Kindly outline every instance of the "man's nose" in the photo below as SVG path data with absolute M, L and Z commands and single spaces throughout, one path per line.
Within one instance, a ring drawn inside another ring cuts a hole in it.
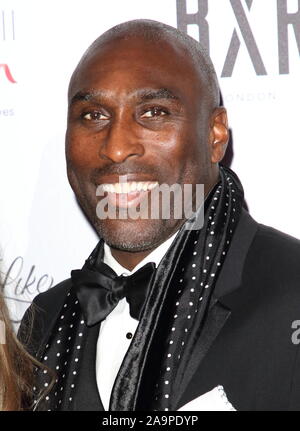
M 108 159 L 115 163 L 123 163 L 128 157 L 141 156 L 144 154 L 144 147 L 141 141 L 141 137 L 137 131 L 138 125 L 134 123 L 134 119 L 126 118 L 115 118 L 109 126 L 104 140 L 102 143 L 100 150 L 100 157 L 103 159 Z

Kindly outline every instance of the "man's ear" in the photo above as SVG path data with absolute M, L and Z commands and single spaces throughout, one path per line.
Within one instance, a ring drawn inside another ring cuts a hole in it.
M 229 138 L 228 122 L 226 109 L 222 107 L 217 107 L 213 112 L 211 117 L 210 128 L 210 134 L 211 156 L 211 162 L 216 163 L 220 162 L 223 158 L 225 154 Z

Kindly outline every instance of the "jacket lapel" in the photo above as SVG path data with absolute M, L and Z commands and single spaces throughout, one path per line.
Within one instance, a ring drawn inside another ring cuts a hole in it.
M 232 312 L 217 301 L 210 309 L 208 313 L 206 323 L 196 344 L 192 355 L 186 367 L 186 369 L 180 389 L 178 393 L 177 402 L 177 409 L 183 404 L 180 402 L 183 395 L 186 391 L 189 393 L 188 386 L 192 379 L 195 373 L 209 349 L 223 327 Z
M 177 408 L 182 405 L 181 399 L 189 400 L 189 384 L 198 368 L 229 317 L 231 313 L 230 294 L 235 291 L 241 286 L 244 264 L 250 247 L 259 226 L 244 209 L 242 214 L 229 250 L 216 285 L 207 317 L 206 322 L 190 359 L 186 367 L 186 371 L 178 395 L 178 401 Z

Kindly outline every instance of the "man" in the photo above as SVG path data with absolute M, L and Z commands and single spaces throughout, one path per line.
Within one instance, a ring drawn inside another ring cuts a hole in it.
M 300 246 L 297 240 L 255 222 L 243 208 L 243 192 L 241 184 L 233 172 L 218 165 L 224 155 L 228 141 L 227 112 L 220 106 L 217 79 L 210 60 L 197 42 L 173 28 L 153 21 L 138 20 L 119 25 L 98 38 L 86 52 L 73 74 L 69 88 L 69 106 L 66 151 L 68 179 L 82 208 L 102 239 L 81 270 L 72 271 L 71 278 L 35 298 L 34 304 L 25 315 L 19 335 L 25 341 L 30 313 L 34 310 L 33 332 L 27 344 L 30 352 L 56 373 L 55 383 L 44 401 L 38 399 L 39 390 L 51 386 L 51 374 L 37 375 L 36 409 L 61 410 L 176 410 L 187 405 L 196 410 L 199 396 L 222 386 L 235 410 L 294 410 L 300 407 L 300 375 L 297 343 L 292 343 L 292 324 L 300 314 Z M 196 214 L 175 218 L 178 195 L 174 199 L 170 217 L 123 217 L 130 210 L 151 202 L 151 192 L 163 185 L 180 185 L 186 199 L 195 204 L 198 184 L 204 184 L 205 206 L 196 205 Z M 104 203 L 116 209 L 116 217 L 103 218 Z M 204 207 L 204 226 L 197 225 Z M 189 184 L 193 186 L 191 193 L 183 187 Z

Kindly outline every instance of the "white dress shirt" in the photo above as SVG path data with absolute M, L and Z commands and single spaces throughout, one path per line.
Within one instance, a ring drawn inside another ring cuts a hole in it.
M 97 345 L 96 360 L 96 376 L 98 389 L 104 409 L 108 411 L 112 388 L 116 377 L 124 357 L 130 344 L 139 322 L 130 316 L 129 309 L 129 304 L 124 297 L 101 324 Z M 117 275 L 130 275 L 149 262 L 154 262 L 157 267 L 173 241 L 177 233 L 176 233 L 155 249 L 147 256 L 131 271 L 121 266 L 112 255 L 108 245 L 104 243 L 104 257 L 103 261 L 113 269 Z

